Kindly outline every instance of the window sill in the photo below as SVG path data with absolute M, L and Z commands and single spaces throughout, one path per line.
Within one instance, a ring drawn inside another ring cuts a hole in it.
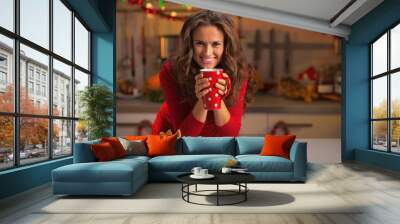
M 45 161 L 33 164 L 21 166 L 21 167 L 12 168 L 2 171 L 0 171 L 0 176 L 12 173 L 19 172 L 26 170 L 27 170 L 45 165 L 47 165 L 64 161 L 69 160 L 73 161 L 72 160 L 73 156 L 67 156 L 69 157 L 64 157 L 62 158 Z

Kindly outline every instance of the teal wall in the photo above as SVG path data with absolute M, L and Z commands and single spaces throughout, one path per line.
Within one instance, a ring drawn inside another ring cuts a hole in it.
M 26 166 L 10 170 L 0 172 L 0 199 L 22 192 L 41 185 L 48 183 L 51 179 L 51 171 L 56 168 L 62 166 L 72 163 L 72 158 L 71 157 L 62 159 L 59 160 L 47 161 L 43 163 Z
M 393 170 L 399 170 L 400 165 L 400 157 L 395 155 L 369 150 L 369 131 L 370 127 L 369 120 L 369 107 L 370 103 L 369 92 L 369 44 L 381 34 L 393 25 L 400 22 L 400 0 L 386 0 L 351 27 L 351 33 L 348 40 L 343 42 L 343 63 L 344 65 L 343 70 L 344 74 L 343 78 L 344 96 L 342 116 L 343 117 L 342 124 L 343 131 L 342 144 L 342 160 L 355 160 Z
M 112 118 L 113 122 L 113 126 L 109 129 L 110 134 L 114 136 L 116 135 L 116 90 L 116 75 L 115 62 L 116 58 L 115 49 L 116 29 L 115 25 L 116 23 L 115 19 L 116 17 L 115 2 L 112 0 L 100 0 L 98 6 L 99 10 L 103 16 L 108 28 L 109 32 L 94 32 L 91 39 L 92 43 L 92 67 L 93 77 L 92 79 L 93 83 L 101 83 L 106 85 L 112 90 L 114 98 L 113 116 Z
M 355 152 L 355 160 L 358 161 L 371 165 L 388 169 L 395 171 L 400 172 L 400 155 L 389 153 L 377 151 L 373 151 L 364 149 L 356 149 Z
M 91 67 L 93 74 L 92 81 L 95 83 L 103 83 L 110 87 L 115 95 L 115 46 L 115 0 L 66 0 L 79 15 L 92 32 L 92 39 L 91 37 L 92 47 L 91 57 L 92 63 Z M 0 199 L 16 194 L 47 183 L 51 181 L 51 171 L 56 168 L 62 166 L 72 163 L 72 157 L 50 161 L 38 164 L 30 165 L 18 168 L 0 172 Z M 113 127 L 110 127 L 110 131 L 115 134 L 115 108 L 114 106 Z

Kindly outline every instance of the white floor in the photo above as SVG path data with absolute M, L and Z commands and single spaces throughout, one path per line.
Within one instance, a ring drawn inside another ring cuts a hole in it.
M 21 194 L 0 202 L 0 223 L 9 224 L 65 224 L 69 223 L 78 224 L 92 224 L 96 223 L 115 224 L 186 224 L 221 224 L 225 223 L 232 224 L 257 224 L 266 223 L 270 224 L 280 223 L 307 224 L 321 223 L 358 224 L 400 224 L 400 174 L 391 172 L 357 163 L 348 163 L 344 164 L 313 164 L 309 167 L 307 183 L 317 184 L 346 201 L 363 203 L 360 213 L 318 213 L 314 212 L 306 213 L 272 214 L 182 214 L 178 213 L 170 214 L 124 214 L 44 214 L 34 213 L 45 204 L 54 201 L 50 186 L 46 185 Z M 317 203 L 320 195 L 309 195 Z

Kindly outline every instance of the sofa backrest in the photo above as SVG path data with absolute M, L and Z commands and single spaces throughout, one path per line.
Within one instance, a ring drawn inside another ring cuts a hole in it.
M 181 145 L 177 145 L 177 154 L 187 154 L 191 155 L 198 154 L 218 154 L 235 155 L 235 139 L 232 137 L 181 137 Z
M 99 144 L 100 142 L 99 138 L 98 140 L 88 141 L 80 143 L 75 143 L 74 151 L 73 156 L 73 163 L 80 163 L 91 162 L 95 162 L 96 160 L 92 151 L 91 150 L 91 145 L 94 144 Z
M 242 137 L 237 137 L 235 138 L 236 142 L 236 155 L 251 154 L 258 154 L 260 153 L 264 143 L 264 137 L 250 137 L 244 136 Z

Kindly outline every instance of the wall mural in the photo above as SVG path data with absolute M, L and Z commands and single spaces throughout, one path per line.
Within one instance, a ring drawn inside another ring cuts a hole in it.
M 340 39 L 333 36 L 235 16 L 231 16 L 246 54 L 252 65 L 256 68 L 258 92 L 253 103 L 248 105 L 242 121 L 241 135 L 260 135 L 281 129 L 281 133 L 288 131 L 304 138 L 340 138 L 341 59 Z M 161 104 L 164 100 L 158 76 L 162 63 L 174 54 L 178 46 L 178 37 L 184 19 L 194 12 L 201 10 L 189 6 L 163 2 L 162 6 L 159 1 L 119 1 L 117 5 L 117 85 L 118 89 L 117 120 L 117 135 L 131 134 L 139 130 L 143 133 L 150 132 L 149 128 Z M 327 131 L 326 126 L 332 127 Z

